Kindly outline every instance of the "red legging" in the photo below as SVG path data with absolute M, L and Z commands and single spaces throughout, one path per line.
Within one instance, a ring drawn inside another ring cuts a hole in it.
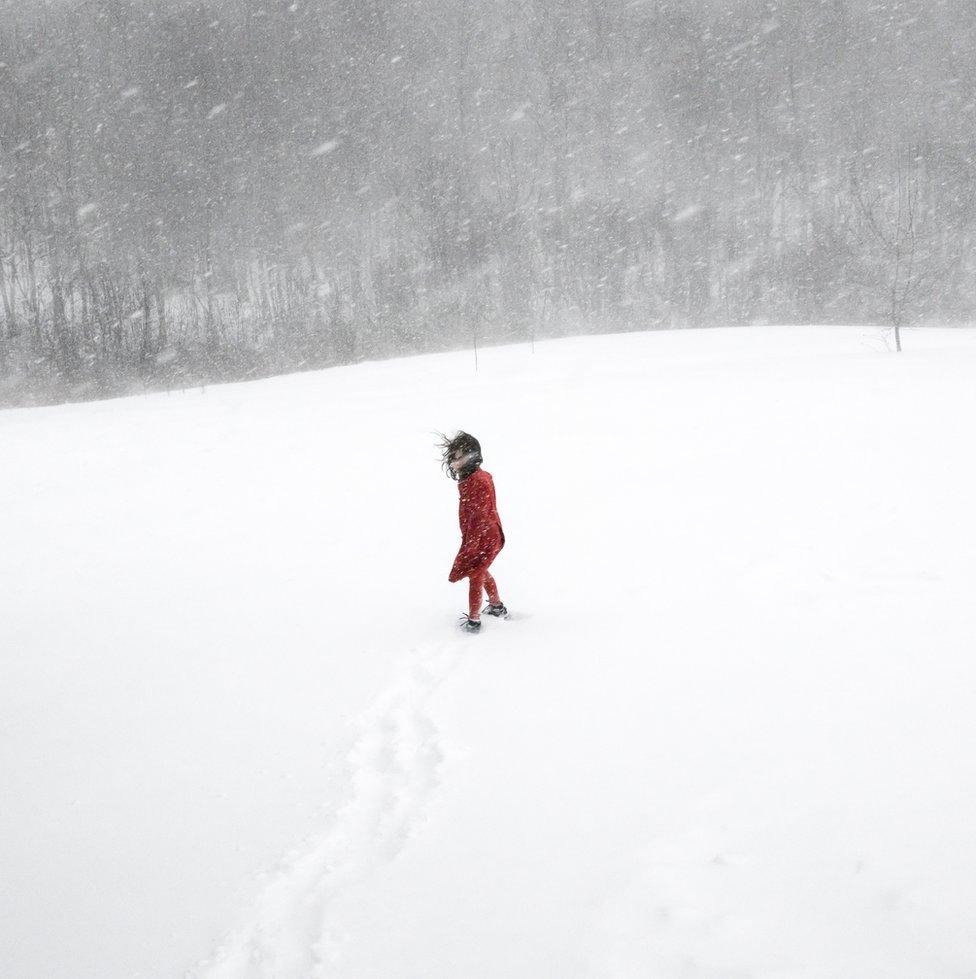
M 490 603 L 496 605 L 501 603 L 495 579 L 490 575 L 487 565 L 469 575 L 469 618 L 473 620 L 480 620 L 480 615 L 482 592 L 486 592 Z

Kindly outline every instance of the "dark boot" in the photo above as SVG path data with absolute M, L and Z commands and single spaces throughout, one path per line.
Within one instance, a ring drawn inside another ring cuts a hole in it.
M 495 617 L 506 618 L 508 617 L 509 613 L 506 607 L 502 602 L 497 604 L 489 604 L 482 610 L 482 614 L 490 615 Z
M 475 634 L 480 632 L 481 626 L 480 620 L 473 620 L 468 616 L 464 616 L 459 624 L 460 628 L 463 632 Z

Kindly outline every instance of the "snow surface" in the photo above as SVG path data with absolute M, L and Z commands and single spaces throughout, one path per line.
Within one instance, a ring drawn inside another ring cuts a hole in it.
M 477 374 L 470 353 L 411 358 L 221 388 L 0 414 L 3 634 L 0 664 L 0 974 L 12 977 L 313 977 L 445 979 L 572 977 L 955 977 L 976 974 L 976 727 L 974 658 L 976 334 L 960 330 L 906 330 L 904 355 L 890 353 L 874 329 L 760 328 L 584 338 L 481 351 Z M 452 631 L 465 589 L 445 582 L 457 542 L 455 487 L 438 471 L 433 432 L 461 427 L 481 437 L 509 541 L 495 568 L 503 597 L 519 615 L 468 638 Z

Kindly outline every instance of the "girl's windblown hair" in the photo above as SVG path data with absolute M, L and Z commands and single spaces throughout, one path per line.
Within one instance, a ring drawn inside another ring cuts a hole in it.
M 455 480 L 463 479 L 475 471 L 483 462 L 480 444 L 476 438 L 468 433 L 459 431 L 453 438 L 449 438 L 445 435 L 441 435 L 438 446 L 441 450 L 442 466 L 449 477 Z

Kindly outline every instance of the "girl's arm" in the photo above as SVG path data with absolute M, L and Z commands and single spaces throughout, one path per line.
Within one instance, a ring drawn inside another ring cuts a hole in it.
M 462 539 L 466 542 L 471 538 L 480 536 L 481 532 L 494 524 L 492 492 L 491 486 L 488 480 L 479 480 L 468 489 L 462 501 L 461 514 Z

